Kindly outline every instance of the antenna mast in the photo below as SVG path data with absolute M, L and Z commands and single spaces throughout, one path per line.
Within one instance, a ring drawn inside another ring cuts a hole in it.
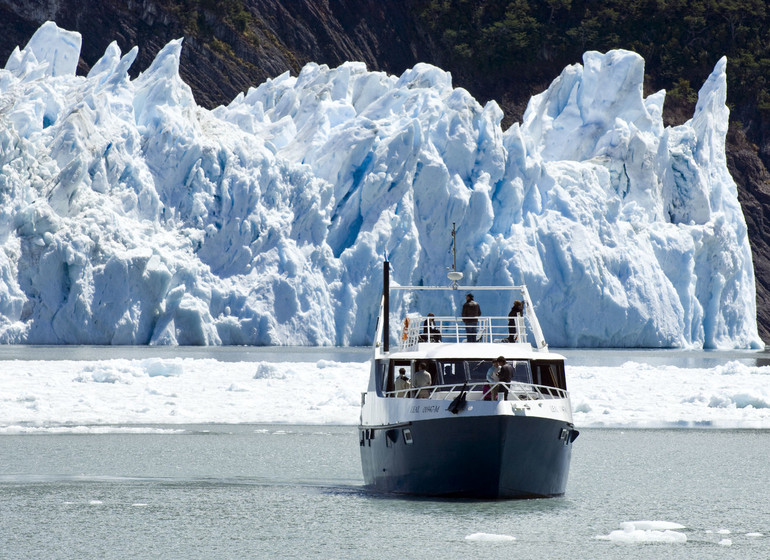
M 456 290 L 458 287 L 458 281 L 463 278 L 463 273 L 456 270 L 456 235 L 455 222 L 453 222 L 451 234 L 452 238 L 452 270 L 448 273 L 448 277 L 451 282 L 451 288 Z

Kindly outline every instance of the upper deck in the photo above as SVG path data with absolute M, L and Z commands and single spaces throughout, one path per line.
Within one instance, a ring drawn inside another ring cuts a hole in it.
M 386 269 L 383 295 L 375 339 L 375 357 L 405 353 L 422 353 L 434 357 L 495 356 L 513 352 L 524 357 L 529 354 L 536 353 L 541 356 L 548 353 L 548 348 L 526 286 L 483 286 L 461 287 L 454 284 L 448 287 L 436 286 L 390 286 Z M 501 302 L 514 302 L 515 307 L 507 317 L 498 315 L 469 317 L 403 311 L 410 306 L 402 303 L 400 311 L 392 315 L 390 307 L 391 293 L 417 292 L 422 298 L 425 293 L 444 293 L 450 302 L 445 308 L 453 309 L 452 298 L 457 296 L 458 290 L 462 293 L 471 290 L 484 293 L 485 297 L 499 297 Z M 397 344 L 392 344 L 395 333 Z
M 481 359 L 492 360 L 502 355 L 510 359 L 532 360 L 536 359 L 543 360 L 564 360 L 564 356 L 546 349 L 539 350 L 526 343 L 468 343 L 462 340 L 461 342 L 419 343 L 406 349 L 396 348 L 387 353 L 378 351 L 375 352 L 375 359 L 387 358 L 392 359 L 418 360 L 422 358 L 431 359 Z
M 453 282 L 451 286 L 389 286 L 389 265 L 385 262 L 383 293 L 374 346 L 374 357 L 368 390 L 382 397 L 403 397 L 441 399 L 460 391 L 467 393 L 469 400 L 485 400 L 499 387 L 509 387 L 521 399 L 567 398 L 563 356 L 549 351 L 526 286 L 477 286 L 462 288 Z M 485 303 L 490 303 L 494 309 L 511 308 L 511 314 L 484 316 L 479 308 L 470 316 L 425 313 L 426 308 L 459 312 L 458 295 L 467 301 L 474 298 L 467 290 L 482 293 Z M 491 366 L 502 358 L 513 367 L 510 386 L 505 382 L 490 383 L 488 376 Z M 396 388 L 396 378 L 400 375 L 410 383 L 418 370 L 430 374 L 430 384 L 420 373 L 419 391 L 404 391 Z M 396 312 L 391 314 L 391 292 L 398 294 L 395 304 Z M 421 309 L 422 313 L 410 311 L 414 307 Z

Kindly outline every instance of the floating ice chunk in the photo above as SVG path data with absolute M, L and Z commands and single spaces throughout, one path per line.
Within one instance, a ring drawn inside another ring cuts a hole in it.
M 14 360 L 0 361 L 0 433 L 100 433 L 90 426 L 100 424 L 162 424 L 169 421 L 167 402 L 172 399 L 184 405 L 185 417 L 178 420 L 190 423 L 283 423 L 356 425 L 359 419 L 361 387 L 366 387 L 370 366 L 365 352 L 359 362 L 348 363 L 313 359 L 307 363 L 295 352 L 298 361 L 266 362 L 255 355 L 253 360 L 225 364 L 207 359 L 160 358 L 124 360 L 52 361 L 18 362 Z M 735 376 L 722 376 L 717 368 L 651 367 L 638 363 L 634 366 L 605 367 L 567 365 L 570 390 L 577 402 L 586 400 L 597 401 L 593 411 L 576 413 L 575 423 L 585 427 L 694 427 L 770 429 L 770 409 L 708 408 L 707 403 L 687 398 L 692 394 L 730 392 L 732 384 L 764 390 L 769 386 L 770 368 L 763 366 L 750 367 Z M 633 529 L 682 530 L 681 525 L 667 521 L 632 520 Z M 93 381 L 93 371 L 118 371 L 124 382 L 100 384 Z M 243 387 L 248 392 L 228 391 L 228 387 Z M 92 397 L 109 393 L 109 400 Z M 719 526 L 708 533 L 715 536 Z
M 252 378 L 257 379 L 285 379 L 287 374 L 284 368 L 281 368 L 272 363 L 262 362 L 257 366 L 257 370 Z
M 492 534 L 488 533 L 478 532 L 466 536 L 465 539 L 466 541 L 477 542 L 512 542 L 517 539 L 513 536 L 501 534 Z
M 152 358 L 143 361 L 144 369 L 149 377 L 172 377 L 180 375 L 185 371 L 181 360 L 166 360 L 158 358 Z
M 687 541 L 686 535 L 680 532 L 667 530 L 668 531 L 654 531 L 632 530 L 628 531 L 622 530 L 616 530 L 605 536 L 597 536 L 597 540 L 605 540 L 620 543 L 683 543 Z
M 90 373 L 90 377 L 81 377 L 75 380 L 84 382 L 91 381 L 98 383 L 113 383 L 123 382 L 123 378 L 119 372 L 110 369 L 99 368 Z
M 674 523 L 662 521 L 636 521 L 632 522 L 622 522 L 620 530 L 613 531 L 609 534 L 595 537 L 599 540 L 605 540 L 618 543 L 682 543 L 687 541 L 687 536 L 683 533 L 672 529 L 684 529 L 684 526 Z
M 633 521 L 631 522 L 624 522 L 620 524 L 621 529 L 625 530 L 629 528 L 633 530 L 642 530 L 646 531 L 651 530 L 663 531 L 668 530 L 672 530 L 685 529 L 685 526 L 677 523 L 664 521 Z
M 38 426 L 18 425 L 0 426 L 0 434 L 6 435 L 35 434 L 66 434 L 89 435 L 97 434 L 101 435 L 106 434 L 180 434 L 185 432 L 185 429 L 166 428 L 119 426 L 99 426 L 89 425 L 67 426 Z
M 718 544 L 721 546 L 723 546 L 727 547 L 732 546 L 733 543 L 731 539 L 729 539 L 725 538 L 725 539 L 720 540 Z
M 340 363 L 333 361 L 327 360 L 321 359 L 323 360 L 319 360 L 316 364 L 317 369 L 323 369 L 333 367 L 338 367 Z

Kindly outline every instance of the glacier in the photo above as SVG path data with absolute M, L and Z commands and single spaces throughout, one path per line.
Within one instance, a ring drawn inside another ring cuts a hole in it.
M 123 54 L 114 41 L 86 76 L 75 75 L 82 37 L 47 21 L 22 49 L 16 47 L 0 74 L 0 338 L 1 344 L 362 345 L 371 343 L 380 298 L 382 260 L 389 258 L 394 282 L 404 285 L 444 285 L 452 261 L 450 228 L 457 223 L 457 262 L 468 286 L 527 284 L 548 342 L 557 347 L 759 348 L 751 251 L 736 186 L 726 167 L 726 59 L 721 58 L 701 89 L 693 118 L 678 127 L 663 127 L 664 91 L 643 96 L 644 59 L 631 51 L 585 52 L 582 64 L 568 65 L 546 90 L 531 99 L 522 121 L 503 131 L 501 109 L 493 100 L 482 107 L 465 89 L 453 87 L 450 73 L 423 62 L 397 76 L 368 71 L 363 63 L 349 62 L 334 69 L 310 62 L 296 76 L 281 74 L 211 111 L 198 106 L 179 74 L 181 39 L 166 44 L 149 67 L 133 80 L 128 74 L 138 47 Z M 466 293 L 459 290 L 451 302 L 403 298 L 396 308 L 456 315 Z M 476 295 L 486 315 L 506 315 L 511 303 L 480 292 Z

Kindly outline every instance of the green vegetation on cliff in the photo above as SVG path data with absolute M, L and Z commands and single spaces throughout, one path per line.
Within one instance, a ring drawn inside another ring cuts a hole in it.
M 487 88 L 499 88 L 501 77 L 513 87 L 514 95 L 522 100 L 551 81 L 565 65 L 577 62 L 586 50 L 606 51 L 619 47 L 637 52 L 646 60 L 647 84 L 651 90 L 668 89 L 668 117 L 676 122 L 678 114 L 691 114 L 697 89 L 722 55 L 728 56 L 728 92 L 730 107 L 738 109 L 738 118 L 747 121 L 758 118 L 757 127 L 770 116 L 770 85 L 767 78 L 770 67 L 770 11 L 762 0 L 486 0 L 419 0 L 416 5 L 422 25 L 443 48 L 446 66 Z M 522 89 L 523 82 L 531 87 Z

